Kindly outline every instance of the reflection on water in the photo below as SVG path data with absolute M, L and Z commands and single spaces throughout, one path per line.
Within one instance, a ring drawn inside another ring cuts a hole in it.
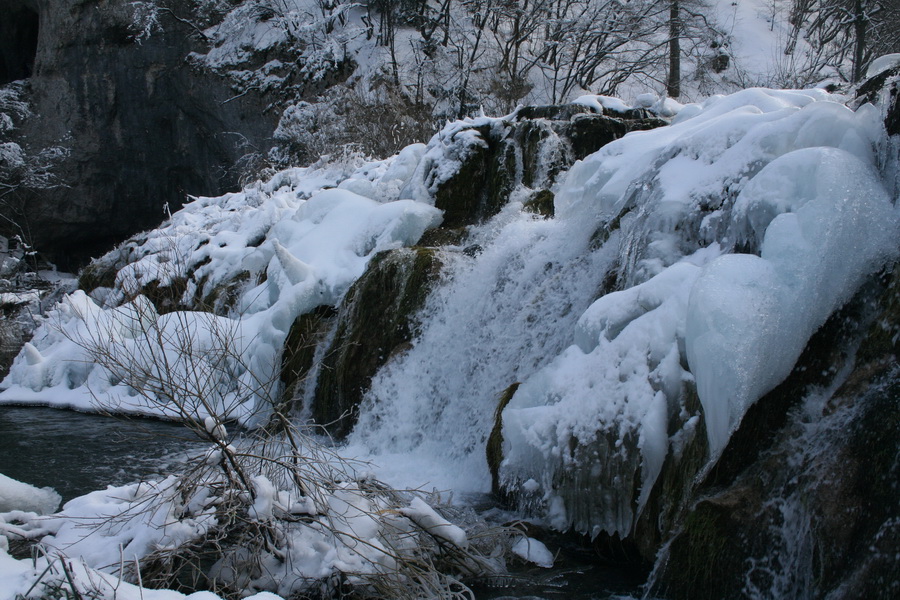
M 49 408 L 0 406 L 0 472 L 10 477 L 39 487 L 50 486 L 62 495 L 64 501 L 108 485 L 121 485 L 162 474 L 188 451 L 207 446 L 194 438 L 189 430 L 178 424 L 142 418 L 110 417 Z

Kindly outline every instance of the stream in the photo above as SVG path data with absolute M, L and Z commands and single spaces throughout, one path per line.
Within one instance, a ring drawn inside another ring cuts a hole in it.
M 61 494 L 65 502 L 77 496 L 111 485 L 121 485 L 164 474 L 189 451 L 204 448 L 207 444 L 199 441 L 182 425 L 154 419 L 101 416 L 51 408 L 3 406 L 0 410 L 0 472 L 14 479 L 40 487 L 49 486 Z

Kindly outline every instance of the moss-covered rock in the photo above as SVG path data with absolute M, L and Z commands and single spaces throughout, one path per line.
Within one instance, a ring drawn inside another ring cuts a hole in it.
M 677 538 L 669 553 L 669 561 L 666 566 L 667 581 L 660 591 L 668 598 L 691 598 L 697 600 L 722 600 L 745 597 L 742 593 L 744 567 L 742 554 L 734 550 L 746 543 L 738 518 L 738 513 L 747 504 L 745 495 L 737 493 L 728 496 L 700 502 L 686 519 L 683 533 Z
M 697 475 L 708 462 L 709 457 L 705 423 L 695 385 L 685 385 L 682 414 L 671 416 L 669 425 L 670 451 L 666 456 L 661 471 L 629 537 L 642 561 L 652 562 L 662 545 L 678 525 L 683 515 L 693 501 Z
M 471 127 L 478 135 L 468 137 L 468 146 L 456 172 L 438 185 L 435 191 L 435 206 L 444 211 L 443 227 L 458 228 L 479 223 L 497 213 L 508 201 L 513 191 L 522 186 L 535 189 L 548 189 L 565 168 L 631 131 L 648 129 L 667 124 L 663 120 L 645 116 L 641 111 L 615 116 L 592 113 L 587 107 L 575 105 L 522 108 L 512 120 L 504 120 Z
M 307 382 L 314 365 L 317 349 L 332 328 L 338 312 L 330 306 L 322 306 L 310 312 L 300 315 L 294 320 L 285 342 L 282 357 L 280 374 L 283 390 L 281 398 L 281 405 L 290 409 L 295 398 L 300 395 L 300 387 Z
M 656 591 L 667 598 L 723 599 L 753 596 L 756 589 L 771 597 L 838 598 L 895 598 L 900 586 L 896 560 L 900 552 L 900 524 L 897 512 L 900 471 L 897 441 L 900 437 L 900 380 L 895 369 L 885 369 L 872 380 L 867 373 L 868 394 L 835 397 L 842 406 L 826 417 L 809 437 L 810 424 L 784 431 L 777 445 L 732 485 L 697 504 L 685 520 L 682 532 L 671 542 Z
M 180 310 L 192 310 L 192 307 L 185 305 L 183 302 L 184 295 L 188 287 L 188 279 L 184 277 L 175 277 L 171 282 L 166 285 L 160 285 L 159 280 L 153 280 L 141 287 L 141 293 L 151 301 L 159 314 L 164 314 Z
M 492 486 L 492 493 L 502 498 L 504 497 L 504 491 L 499 480 L 499 472 L 500 464 L 503 460 L 502 447 L 503 442 L 502 429 L 502 413 L 514 395 L 521 383 L 516 382 L 505 389 L 501 394 L 494 415 L 494 423 L 487 442 L 486 449 L 486 457 L 491 476 Z M 509 500 L 504 498 L 504 501 Z
M 321 372 L 318 378 L 312 412 L 315 422 L 326 426 L 330 433 L 337 436 L 345 435 L 355 422 L 355 411 L 376 371 L 413 338 L 416 332 L 415 314 L 421 308 L 432 285 L 437 279 L 441 264 L 437 252 L 430 248 L 414 247 L 381 252 L 374 257 L 362 277 L 351 286 L 339 309 L 336 334 L 323 358 Z
M 438 227 L 426 230 L 420 239 L 418 245 L 421 247 L 431 248 L 447 246 L 455 246 L 463 244 L 469 233 L 465 227 L 456 228 Z
M 207 310 L 217 314 L 226 314 L 234 308 L 246 283 L 250 281 L 251 275 L 249 271 L 243 270 L 233 277 L 215 286 L 204 296 L 199 301 L 195 299 L 195 306 L 201 310 Z M 204 289 L 204 281 L 201 281 L 197 287 L 199 296 L 200 291 Z
M 586 114 L 574 117 L 571 121 L 560 127 L 560 134 L 568 140 L 571 150 L 571 160 L 581 160 L 611 142 L 622 137 L 628 132 L 652 129 L 668 124 L 659 118 L 642 118 L 634 119 L 618 118 L 595 114 Z
M 79 288 L 89 294 L 100 287 L 111 288 L 115 285 L 116 276 L 118 271 L 114 266 L 95 261 L 83 268 L 78 277 L 78 284 Z
M 472 145 L 456 173 L 441 184 L 435 192 L 435 206 L 444 211 L 443 226 L 451 229 L 480 222 L 497 213 L 507 200 L 517 180 L 516 151 L 514 144 L 506 138 L 512 126 L 506 125 L 498 128 L 485 126 L 475 128 L 482 143 Z

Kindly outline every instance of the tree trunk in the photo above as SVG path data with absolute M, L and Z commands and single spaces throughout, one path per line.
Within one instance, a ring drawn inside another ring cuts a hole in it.
M 854 47 L 852 77 L 852 84 L 860 81 L 863 75 L 862 70 L 865 55 L 867 28 L 868 23 L 864 5 L 864 0 L 854 0 Z
M 678 98 L 681 92 L 680 83 L 681 76 L 680 69 L 680 38 L 681 32 L 680 9 L 679 0 L 670 0 L 669 33 L 669 68 L 666 86 L 666 92 L 669 97 L 674 98 Z

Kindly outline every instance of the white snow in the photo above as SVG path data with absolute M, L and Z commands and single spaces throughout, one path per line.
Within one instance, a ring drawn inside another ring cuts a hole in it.
M 685 346 L 703 408 L 712 455 L 718 455 L 749 406 L 788 375 L 810 337 L 834 310 L 850 299 L 865 277 L 895 253 L 898 216 L 873 167 L 842 150 L 822 147 L 797 150 L 777 158 L 760 171 L 735 200 L 735 219 L 753 222 L 753 232 L 763 233 L 761 255 L 726 255 L 710 263 L 694 286 L 688 308 Z
M 544 543 L 529 537 L 522 537 L 512 546 L 512 552 L 524 560 L 535 564 L 544 568 L 551 568 L 554 563 L 554 557 Z
M 400 510 L 401 514 L 409 518 L 431 535 L 444 540 L 464 550 L 468 545 L 468 540 L 464 531 L 459 527 L 450 523 L 420 498 L 416 497 L 409 506 Z
M 895 256 L 899 220 L 876 171 L 872 149 L 883 134 L 876 111 L 866 106 L 854 113 L 821 91 L 776 91 L 752 89 L 683 108 L 671 127 L 628 135 L 572 167 L 556 195 L 556 215 L 573 229 L 586 220 L 602 224 L 621 218 L 619 281 L 626 289 L 603 296 L 584 311 L 573 330 L 573 343 L 548 365 L 524 380 L 503 413 L 504 460 L 500 473 L 509 486 L 536 480 L 542 488 L 525 490 L 527 497 L 541 501 L 552 524 L 563 529 L 574 523 L 581 531 L 627 533 L 647 498 L 676 434 L 670 439 L 670 428 L 694 428 L 682 404 L 684 386 L 696 382 L 706 424 L 711 461 L 716 459 L 749 406 L 787 376 L 812 333 L 853 294 L 863 279 Z M 597 461 L 592 475 L 609 495 L 592 498 L 553 484 L 558 470 L 589 469 L 589 460 Z M 612 479 L 631 460 L 639 465 L 639 497 L 634 511 L 629 485 Z M 760 255 L 732 253 L 737 243 Z M 569 451 L 574 443 L 585 455 Z
M 668 453 L 677 452 L 704 420 L 711 461 L 716 459 L 748 408 L 787 375 L 812 333 L 855 292 L 863 279 L 895 257 L 898 216 L 877 174 L 874 149 L 884 138 L 878 112 L 867 106 L 853 112 L 824 90 L 749 90 L 684 106 L 646 97 L 641 102 L 675 113 L 672 126 L 627 135 L 573 166 L 555 189 L 555 219 L 540 219 L 521 210 L 522 189 L 498 215 L 468 232 L 475 256 L 451 248 L 442 253 L 443 278 L 422 309 L 420 332 L 410 348 L 375 375 L 345 452 L 373 462 L 377 475 L 398 487 L 427 485 L 467 492 L 490 489 L 483 449 L 501 391 L 514 382 L 522 382 L 503 414 L 503 484 L 513 486 L 557 528 L 628 533 L 649 498 Z M 14 363 L 0 401 L 32 401 L 88 407 L 96 400 L 121 410 L 177 415 L 165 402 L 138 394 L 139 382 L 96 363 L 84 345 L 126 358 L 147 381 L 200 372 L 207 401 L 186 411 L 218 436 L 224 416 L 251 424 L 263 417 L 271 389 L 247 394 L 276 374 L 282 345 L 294 318 L 321 305 L 336 305 L 376 252 L 413 244 L 441 219 L 432 195 L 473 149 L 485 143 L 472 127 L 495 127 L 504 120 L 481 117 L 447 125 L 427 146 L 412 146 L 391 160 L 292 169 L 234 195 L 195 199 L 160 228 L 122 246 L 115 258 L 130 261 L 119 273 L 115 289 L 72 293 L 53 311 Z M 152 491 L 138 486 L 71 502 L 55 522 L 51 540 L 77 549 L 92 567 L 116 563 L 117 542 L 134 555 L 202 533 L 214 515 L 201 502 L 192 507 L 190 524 L 175 504 L 161 505 L 150 521 L 106 534 L 106 546 L 82 541 L 68 523 L 106 517 Z M 294 563 L 309 577 L 390 562 L 384 551 L 362 557 L 342 549 L 340 538 L 304 529 L 296 533 Z M 207 296 L 225 284 L 234 284 L 234 304 L 218 306 L 223 316 L 178 310 L 161 316 L 147 299 L 127 293 L 148 282 L 170 283 L 193 271 L 184 299 Z M 347 490 L 330 496 L 327 505 L 377 550 L 382 530 L 370 517 L 378 503 Z M 289 511 L 313 516 L 314 508 L 262 477 L 253 481 L 252 517 L 264 521 Z M 465 532 L 416 499 L 397 513 L 449 543 L 465 548 Z M 605 494 L 584 494 L 584 487 L 558 485 L 560 473 L 583 468 Z M 280 592 L 290 593 L 300 580 L 275 565 L 271 571 L 285 576 Z M 684 398 L 695 385 L 702 410 L 690 415 Z M 224 370 L 217 367 L 223 333 L 231 353 Z M 222 577 L 244 578 L 236 564 L 220 564 Z
M 43 557 L 38 558 L 33 562 L 29 560 L 18 560 L 9 555 L 6 549 L 0 545 L 0 600 L 19 600 L 30 591 L 40 593 L 44 591 L 49 592 L 60 585 L 61 597 L 65 597 L 66 592 L 71 593 L 69 582 L 70 577 L 82 595 L 92 593 L 90 597 L 105 600 L 222 600 L 219 595 L 208 592 L 197 592 L 187 595 L 171 590 L 144 588 L 121 580 L 117 577 L 90 567 L 79 558 L 68 558 L 62 559 Z M 244 600 L 284 600 L 279 596 L 265 591 L 247 596 Z M 64 559 L 68 575 L 61 567 Z M 0 537 L 1 542 L 7 538 Z
M 428 204 L 431 198 L 396 200 L 396 192 L 413 173 L 421 148 L 416 147 L 389 160 L 352 166 L 347 174 L 337 165 L 290 170 L 276 175 L 272 180 L 220 198 L 198 198 L 173 215 L 163 227 L 148 233 L 145 240 L 124 244 L 118 252 L 129 255 L 129 264 L 118 272 L 115 290 L 99 289 L 92 298 L 79 291 L 68 296 L 50 314 L 4 380 L 0 402 L 37 402 L 89 410 L 104 408 L 124 412 L 184 417 L 159 394 L 140 394 L 136 388 L 141 381 L 189 383 L 187 392 L 178 396 L 187 413 L 203 420 L 213 408 L 223 417 L 251 424 L 263 418 L 276 390 L 270 386 L 284 340 L 295 317 L 318 306 L 336 304 L 375 253 L 415 243 L 427 228 L 440 224 L 441 212 Z M 236 302 L 230 316 L 178 311 L 160 316 L 148 299 L 134 295 L 142 285 L 156 280 L 163 287 L 193 271 L 193 279 L 179 302 L 207 296 L 219 287 L 237 281 Z M 324 189 L 346 181 L 365 181 L 378 201 L 344 189 Z M 214 393 L 212 406 L 200 406 L 197 373 L 198 362 L 204 385 Z M 382 177 L 395 196 L 381 194 Z
M 14 511 L 34 512 L 40 514 L 48 514 L 54 512 L 58 507 L 62 498 L 56 491 L 49 487 L 38 488 L 11 478 L 0 473 L 0 513 Z
M 882 72 L 900 65 L 900 53 L 883 55 L 873 60 L 870 64 L 866 72 L 866 78 L 874 77 Z
M 202 537 L 220 524 L 223 507 L 235 501 L 222 494 L 229 487 L 223 471 L 214 468 L 193 471 L 188 484 L 179 476 L 98 490 L 67 502 L 60 512 L 45 516 L 19 511 L 0 514 L 0 600 L 12 600 L 29 588 L 51 562 L 65 561 L 83 591 L 99 588 L 111 598 L 137 599 L 142 590 L 119 580 L 138 561 L 156 553 L 176 550 Z M 397 569 L 397 560 L 417 560 L 422 557 L 417 536 L 426 534 L 464 550 L 468 547 L 468 537 L 461 528 L 448 522 L 417 495 L 406 505 L 389 504 L 387 498 L 350 482 L 314 489 L 313 496 L 297 497 L 296 490 L 282 489 L 262 474 L 252 477 L 253 501 L 233 508 L 232 518 L 260 523 L 262 527 L 275 519 L 283 519 L 271 541 L 276 547 L 259 548 L 253 562 L 246 560 L 240 549 L 230 553 L 210 568 L 210 576 L 249 592 L 265 589 L 278 592 L 249 596 L 256 600 L 275 600 L 305 593 L 341 573 L 352 580 Z M 6 552 L 6 537 L 16 534 L 39 540 L 45 552 L 37 562 L 13 560 Z M 180 600 L 184 595 L 162 590 L 144 592 L 146 599 Z M 58 565 L 44 580 L 48 585 L 64 576 Z M 219 598 L 204 591 L 188 598 Z

